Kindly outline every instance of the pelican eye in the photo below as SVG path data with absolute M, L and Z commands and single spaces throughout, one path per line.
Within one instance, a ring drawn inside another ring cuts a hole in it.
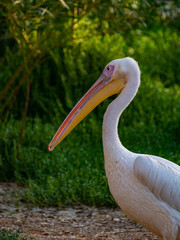
M 107 68 L 108 72 L 110 69 L 109 65 Z

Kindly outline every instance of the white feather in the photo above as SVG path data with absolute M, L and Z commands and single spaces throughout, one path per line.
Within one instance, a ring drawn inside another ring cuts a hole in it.
M 110 190 L 115 199 L 124 212 L 125 212 L 132 218 L 137 221 L 151 231 L 165 240 L 180 240 L 180 167 L 177 165 L 165 159 L 158 157 L 138 154 L 128 151 L 120 142 L 117 129 L 119 118 L 124 109 L 128 106 L 136 94 L 140 83 L 140 71 L 137 63 L 132 58 L 117 59 L 109 63 L 115 65 L 115 71 L 113 77 L 117 79 L 123 75 L 125 75 L 127 79 L 127 84 L 121 93 L 108 107 L 104 116 L 103 127 L 103 145 L 105 160 L 106 175 L 108 179 Z
M 145 156 L 141 155 L 136 158 L 133 167 L 135 176 L 136 176 L 138 180 L 154 194 L 158 200 L 162 201 L 172 208 L 178 212 L 180 212 L 180 166 L 179 168 L 179 172 L 177 168 L 173 168 L 167 161 L 163 161 L 166 159 L 159 158 L 161 159 L 156 159 L 152 156 Z

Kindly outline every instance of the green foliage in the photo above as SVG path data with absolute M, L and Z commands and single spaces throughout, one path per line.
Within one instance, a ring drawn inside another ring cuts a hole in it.
M 51 1 L 47 0 L 39 1 L 22 0 L 13 2 L 10 0 L 6 1 L 0 1 L 0 7 L 2 14 L 0 17 L 0 22 L 2 29 L 0 36 L 0 42 L 1 46 L 0 57 L 2 60 L 0 64 L 1 71 L 0 76 L 1 80 L 0 85 L 2 89 L 0 92 L 0 115 L 3 120 L 12 109 L 17 118 L 21 117 L 24 123 L 30 103 L 32 107 L 29 113 L 33 113 L 36 108 L 38 113 L 40 112 L 48 114 L 47 96 L 42 92 L 50 92 L 48 96 L 52 98 L 53 93 L 57 99 L 61 95 L 60 102 L 71 108 L 74 97 L 71 90 L 76 86 L 81 89 L 84 77 L 89 81 L 90 77 L 90 70 L 93 71 L 93 77 L 98 75 L 105 63 L 115 57 L 130 55 L 144 60 L 140 52 L 147 58 L 155 58 L 157 64 L 152 66 L 152 70 L 156 75 L 157 73 L 163 78 L 169 76 L 169 84 L 177 79 L 177 70 L 176 65 L 178 57 L 178 42 L 176 33 L 178 12 L 175 1 L 163 2 L 146 0 L 138 1 L 105 1 L 101 0 L 97 1 L 69 1 L 66 3 L 63 1 Z M 155 63 L 155 61 L 149 62 L 144 61 L 144 65 Z M 146 41 L 145 36 L 150 34 L 149 41 Z M 149 51 L 148 57 L 142 50 Z M 31 104 L 32 100 L 37 106 L 37 108 Z M 146 43 L 145 49 L 140 45 Z M 73 68 L 74 63 L 79 66 Z M 54 89 L 58 89 L 59 91 L 54 93 Z M 170 61 L 165 61 L 167 56 Z M 165 71 L 172 68 L 173 71 Z M 123 38 L 123 47 L 121 44 Z M 162 72 L 158 72 L 160 68 Z M 161 66 L 155 67 L 160 64 Z
M 1 178 L 12 179 L 24 184 L 29 187 L 24 193 L 25 200 L 40 205 L 63 205 L 78 204 L 82 203 L 90 205 L 109 206 L 114 206 L 115 204 L 109 191 L 104 169 L 104 161 L 102 149 L 101 131 L 102 117 L 98 111 L 103 111 L 99 105 L 97 112 L 99 116 L 94 112 L 89 115 L 52 153 L 48 152 L 47 145 L 60 124 L 58 113 L 54 118 L 55 124 L 47 123 L 37 117 L 33 119 L 28 119 L 24 134 L 24 139 L 23 146 L 20 151 L 20 161 L 16 157 L 16 149 L 17 129 L 21 121 L 15 121 L 13 118 L 3 125 L 1 146 L 4 152 L 1 156 L 1 163 L 0 174 Z M 125 146 L 132 151 L 158 155 L 171 160 L 179 164 L 180 154 L 179 128 L 180 110 L 180 88 L 165 88 L 159 80 L 154 84 L 149 77 L 144 75 L 138 95 L 122 116 L 120 120 L 119 131 L 120 138 Z M 104 104 L 103 109 L 107 106 L 109 99 Z
M 30 239 L 26 237 L 28 236 L 26 235 L 21 233 L 20 229 L 15 229 L 6 231 L 4 230 L 0 230 L 0 240 L 25 240 Z M 33 239 L 33 238 L 29 238 L 31 239 Z
M 29 187 L 24 193 L 24 198 L 28 201 L 41 205 L 65 205 L 82 203 L 92 205 L 116 205 L 109 191 L 104 169 L 101 131 L 102 117 L 108 104 L 114 97 L 107 100 L 94 110 L 52 153 L 48 152 L 47 146 L 60 124 L 74 105 L 97 79 L 100 75 L 105 65 L 113 59 L 129 56 L 137 60 L 142 72 L 142 84 L 135 99 L 121 117 L 119 128 L 119 133 L 121 140 L 126 147 L 132 151 L 159 155 L 180 164 L 180 131 L 179 127 L 180 117 L 180 79 L 178 74 L 180 49 L 178 36 L 177 9 L 175 2 L 150 1 L 146 0 L 138 1 L 72 1 L 54 1 L 45 0 L 12 1 L 0 1 L 0 9 L 2 13 L 0 20 L 1 31 L 0 36 L 0 116 L 1 120 L 0 135 L 0 180 L 13 180 Z

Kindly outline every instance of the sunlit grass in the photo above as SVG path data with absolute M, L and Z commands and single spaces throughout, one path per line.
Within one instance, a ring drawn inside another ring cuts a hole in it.
M 27 239 L 31 240 L 29 239 L 33 240 L 35 238 L 30 238 L 26 235 L 28 234 L 24 234 L 19 230 L 21 229 L 16 229 L 4 230 L 0 229 L 0 239 L 3 240 L 27 240 Z

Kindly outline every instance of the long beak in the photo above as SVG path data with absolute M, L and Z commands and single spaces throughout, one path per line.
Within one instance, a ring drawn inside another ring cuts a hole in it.
M 104 100 L 110 96 L 118 93 L 124 88 L 125 84 L 125 83 L 124 79 L 116 80 L 110 76 L 106 77 L 103 73 L 98 80 L 95 83 L 86 93 L 79 101 L 71 111 L 57 131 L 52 140 L 48 146 L 48 149 L 51 151 L 66 137 L 79 122 L 83 119 L 99 104 Z

